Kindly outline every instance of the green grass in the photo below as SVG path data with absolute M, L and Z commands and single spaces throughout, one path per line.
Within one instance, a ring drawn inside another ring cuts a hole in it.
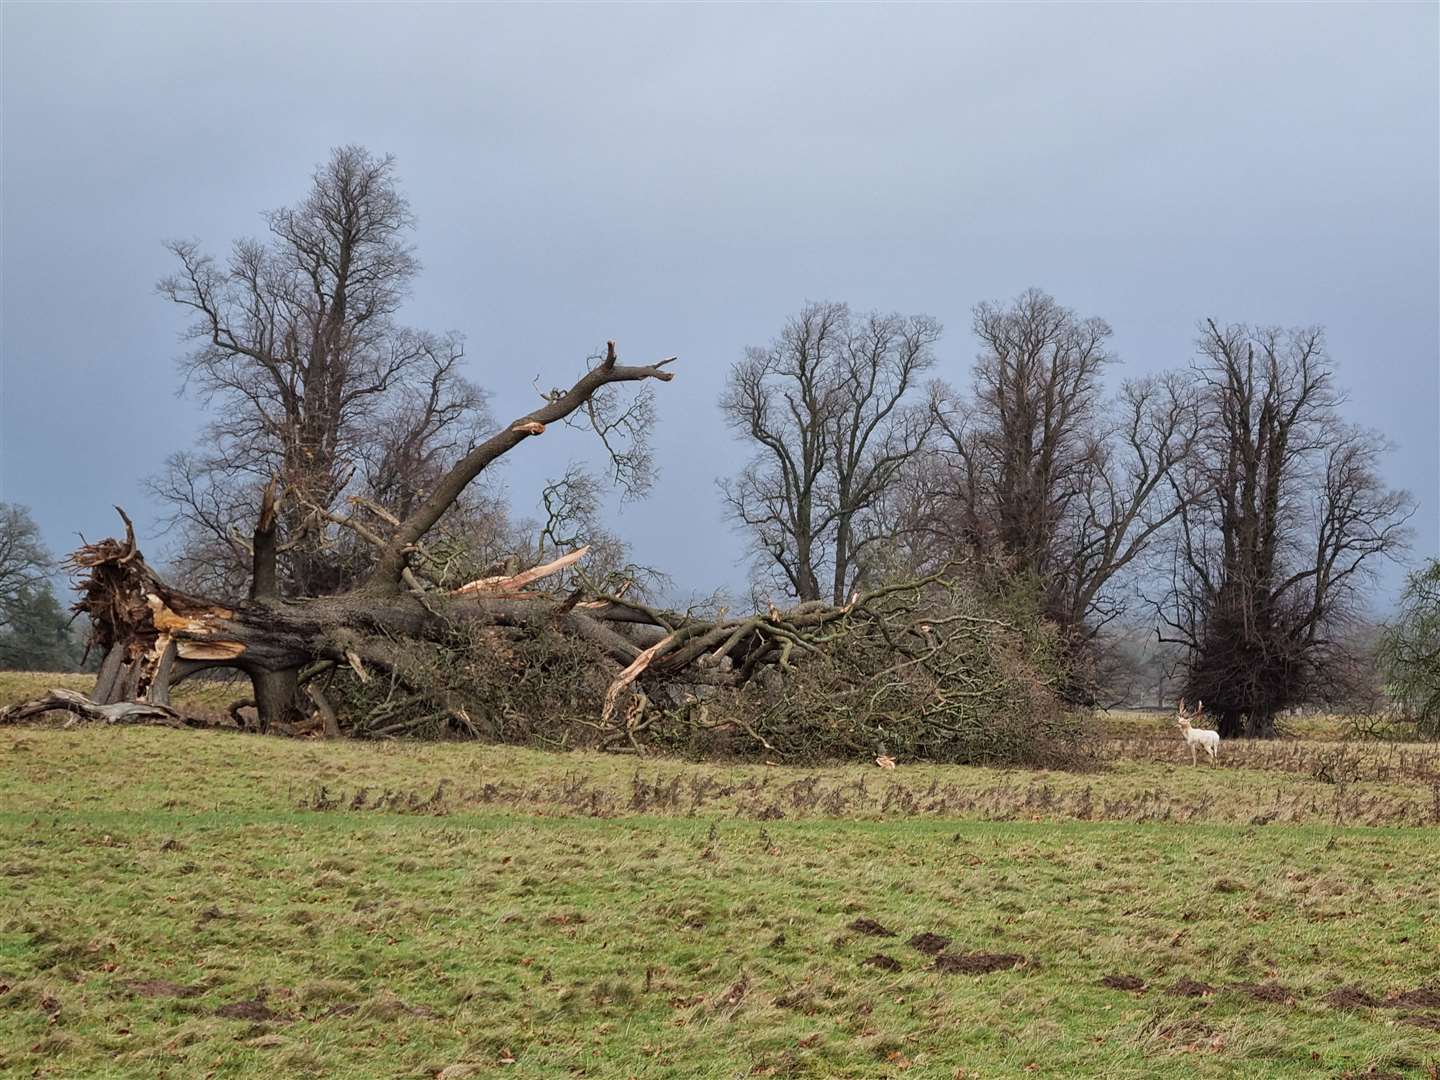
M 1137 761 L 1078 775 L 935 767 L 804 770 L 719 767 L 467 745 L 358 745 L 152 729 L 7 729 L 0 740 L 0 1073 L 31 1076 L 526 1077 L 1275 1077 L 1425 1074 L 1440 1057 L 1440 1008 L 1383 1005 L 1384 997 L 1440 983 L 1440 830 L 1335 825 L 1338 787 L 1356 810 L 1408 801 L 1420 821 L 1432 799 L 1425 772 L 1334 786 L 1294 771 Z M 1020 966 L 981 975 L 941 973 L 907 939 L 923 931 L 951 938 L 949 952 L 1019 954 Z M 1324 998 L 1353 984 L 1383 1003 L 1345 1010 Z M 1286 817 L 1262 826 L 1245 823 L 1279 793 Z M 1238 986 L 1274 982 L 1287 1000 L 1262 1002 Z M 1106 975 L 1136 975 L 1146 988 L 1132 993 L 1100 985 Z M 1181 978 L 1214 988 L 1198 999 L 1166 993 Z M 863 917 L 897 933 L 882 939 L 848 928 Z M 899 963 L 899 971 L 863 964 L 878 952 Z

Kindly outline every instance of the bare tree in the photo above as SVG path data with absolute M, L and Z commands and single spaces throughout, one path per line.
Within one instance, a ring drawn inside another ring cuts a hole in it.
M 28 591 L 37 589 L 45 584 L 48 573 L 52 566 L 52 559 L 42 543 L 39 530 L 27 508 L 17 504 L 0 503 L 0 622 L 4 622 L 4 616 Z
M 1107 346 L 1112 329 L 1101 319 L 1080 317 L 1035 288 L 1006 305 L 982 304 L 975 309 L 974 330 L 982 345 L 968 397 L 944 387 L 933 398 L 938 437 L 912 477 L 911 512 L 920 518 L 916 532 L 932 560 L 967 553 L 1011 578 L 1029 580 L 1040 592 L 1042 610 L 1075 643 L 1084 643 L 1125 608 L 1115 585 L 1181 510 L 1170 476 L 1193 453 L 1198 421 L 1194 397 L 1183 378 L 1168 374 L 1125 383 L 1115 399 L 1105 397 L 1102 375 L 1114 359 Z
M 267 214 L 268 239 L 238 241 L 223 266 L 190 241 L 171 243 L 181 270 L 159 284 L 160 293 L 193 314 L 189 335 L 197 346 L 181 363 L 186 385 L 216 410 L 200 451 L 174 456 L 153 488 L 174 507 L 174 519 L 206 561 L 228 552 L 222 576 L 233 579 L 250 556 L 239 527 L 252 513 L 260 490 L 275 477 L 289 493 L 280 520 L 283 575 L 299 593 L 335 592 L 347 582 L 345 563 L 325 553 L 336 534 L 324 516 L 355 490 L 405 516 L 424 487 L 476 444 L 483 418 L 482 397 L 458 372 L 464 349 L 458 336 L 415 331 L 394 321 L 419 267 L 407 240 L 414 218 L 395 181 L 393 160 L 349 145 L 336 150 L 317 171 L 302 203 Z
M 1156 600 L 1166 639 L 1182 645 L 1188 653 L 1185 696 L 1203 699 L 1225 735 L 1273 735 L 1275 713 L 1286 706 L 1327 692 L 1327 672 L 1346 670 L 1343 653 L 1378 560 L 1398 553 L 1408 542 L 1409 495 L 1387 487 L 1378 469 L 1386 446 L 1377 435 L 1345 424 L 1322 329 L 1220 327 L 1212 320 L 1203 329 L 1193 375 L 1201 386 L 1203 430 L 1199 452 L 1175 481 L 1181 511 L 1168 586 Z
M 767 348 L 752 347 L 732 371 L 720 406 L 733 431 L 756 446 L 756 454 L 739 475 L 721 486 L 734 519 L 749 532 L 765 570 L 776 572 L 779 584 L 803 602 L 828 596 L 839 605 L 866 579 L 868 550 L 892 534 L 892 524 L 875 513 L 890 485 L 924 444 L 932 418 L 916 400 L 924 373 L 934 364 L 933 349 L 941 326 L 930 317 L 872 314 L 856 317 L 840 302 L 808 304 Z

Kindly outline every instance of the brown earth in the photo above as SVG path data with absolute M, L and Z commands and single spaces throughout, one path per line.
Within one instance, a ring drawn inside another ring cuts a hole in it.
M 913 948 L 928 955 L 936 955 L 942 953 L 950 943 L 950 938 L 928 932 L 917 934 L 908 940 L 908 944 Z
M 1122 991 L 1139 992 L 1144 990 L 1146 985 L 1138 976 L 1118 974 L 1106 975 L 1101 981 L 1101 985 L 1113 989 Z
M 1025 962 L 1025 958 L 1017 954 L 1002 954 L 978 952 L 966 954 L 943 953 L 935 957 L 934 970 L 950 973 L 977 974 L 986 974 L 1015 967 Z

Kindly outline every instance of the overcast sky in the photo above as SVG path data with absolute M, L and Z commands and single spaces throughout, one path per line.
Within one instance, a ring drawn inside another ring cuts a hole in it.
M 714 404 L 727 367 L 811 298 L 941 318 L 940 374 L 963 383 L 977 346 L 969 330 L 972 305 L 1039 285 L 1082 314 L 1107 318 L 1127 375 L 1182 365 L 1192 356 L 1198 320 L 1326 325 L 1354 421 L 1383 430 L 1395 444 L 1389 478 L 1418 496 L 1416 557 L 1440 553 L 1440 115 L 1440 6 L 1430 4 L 449 6 L 19 4 L 3 4 L 3 382 L 0 499 L 28 504 L 57 552 L 115 530 L 114 502 L 133 512 L 152 558 L 165 546 L 140 480 L 192 440 L 203 418 L 197 404 L 173 396 L 182 319 L 152 288 L 171 269 L 161 240 L 191 236 L 221 255 L 235 238 L 261 232 L 260 211 L 297 201 L 330 146 L 351 142 L 394 155 L 416 215 L 423 271 L 405 320 L 469 336 L 469 377 L 491 389 L 501 418 L 534 408 L 532 382 L 566 384 L 606 337 L 635 363 L 679 353 L 678 379 L 658 388 L 660 480 L 648 501 L 613 521 L 642 560 L 669 570 L 682 588 L 738 587 L 747 577 L 741 542 L 724 520 L 713 482 L 738 462 Z M 557 428 L 505 468 L 517 509 L 530 511 L 537 481 L 592 450 L 579 433 Z

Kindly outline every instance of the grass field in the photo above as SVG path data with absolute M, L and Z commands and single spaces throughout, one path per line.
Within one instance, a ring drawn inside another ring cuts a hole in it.
M 1440 759 L 1433 750 L 1326 744 L 1226 745 L 1221 768 L 1192 768 L 1180 741 L 1141 731 L 1101 744 L 1102 770 L 1070 774 L 941 767 L 793 769 L 713 766 L 468 745 L 333 744 L 198 730 L 0 728 L 0 1074 L 21 1076 L 532 1077 L 1188 1077 L 1435 1076 L 1440 1058 Z

